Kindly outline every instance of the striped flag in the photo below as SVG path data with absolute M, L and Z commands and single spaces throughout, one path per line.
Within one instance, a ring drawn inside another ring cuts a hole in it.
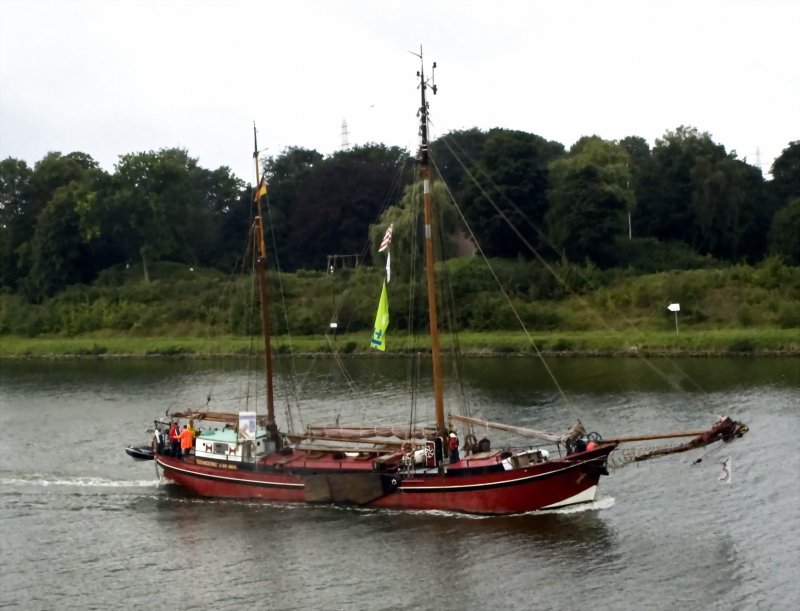
M 391 242 L 392 235 L 393 229 L 393 224 L 390 224 L 386 231 L 380 246 L 378 252 L 382 252 L 388 248 Z
M 379 253 L 388 250 L 390 245 L 393 231 L 393 224 L 390 224 L 385 233 L 382 241 L 378 251 Z M 387 252 L 386 269 L 386 278 L 387 282 L 390 281 L 390 254 L 391 253 Z

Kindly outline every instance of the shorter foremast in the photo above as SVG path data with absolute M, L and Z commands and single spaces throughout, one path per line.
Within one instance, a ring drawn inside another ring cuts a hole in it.
M 254 151 L 253 155 L 256 174 L 256 187 L 254 198 L 257 211 L 257 215 L 254 220 L 254 236 L 255 246 L 258 255 L 256 268 L 257 269 L 261 322 L 264 342 L 264 351 L 266 386 L 267 420 L 267 428 L 270 440 L 279 446 L 280 439 L 275 419 L 273 384 L 273 372 L 271 352 L 271 332 L 269 320 L 266 269 L 267 254 L 264 233 L 264 224 L 261 200 L 266 193 L 266 178 L 260 174 L 257 141 L 257 131 L 254 123 Z
M 432 372 L 437 434 L 442 438 L 446 437 L 442 383 L 440 339 L 439 334 L 434 266 L 433 229 L 433 217 L 431 197 L 431 174 L 429 156 L 428 127 L 428 104 L 426 100 L 426 92 L 429 86 L 435 95 L 438 89 L 433 81 L 433 72 L 436 67 L 435 61 L 432 65 L 430 82 L 425 78 L 422 48 L 419 54 L 413 54 L 420 58 L 421 66 L 417 74 L 420 78 L 421 104 L 418 114 L 420 118 L 420 143 L 418 158 L 421 179 L 423 184 L 424 234 L 425 266 L 426 272 L 429 321 L 429 329 L 432 353 Z

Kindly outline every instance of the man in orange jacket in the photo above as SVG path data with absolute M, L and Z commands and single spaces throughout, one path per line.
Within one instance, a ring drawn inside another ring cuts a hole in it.
M 180 446 L 184 457 L 189 455 L 193 445 L 194 437 L 192 432 L 185 423 L 183 429 L 180 434 Z

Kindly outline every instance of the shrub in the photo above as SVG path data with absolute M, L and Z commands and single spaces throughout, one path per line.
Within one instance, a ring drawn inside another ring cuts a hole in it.
M 743 327 L 751 327 L 755 325 L 757 321 L 757 315 L 756 311 L 751 307 L 747 305 L 740 307 L 737 313 L 737 319 L 739 324 Z
M 76 350 L 76 355 L 91 356 L 100 356 L 106 354 L 108 350 L 105 346 L 99 345 L 95 343 L 90 347 Z
M 544 331 L 551 330 L 555 330 L 562 327 L 564 321 L 554 305 L 546 302 L 535 302 L 537 303 L 521 304 L 518 308 L 518 313 L 529 330 Z
M 147 350 L 145 354 L 149 356 L 179 356 L 190 355 L 195 352 L 192 348 L 185 346 L 176 346 L 165 346 L 157 349 Z
M 655 238 L 649 237 L 648 238 L 618 239 L 616 245 L 617 265 L 630 267 L 640 273 L 651 273 L 668 270 L 678 270 L 701 269 L 717 267 L 723 264 L 709 256 L 701 255 L 682 242 L 661 242 Z
M 728 348 L 728 352 L 735 353 L 751 353 L 755 351 L 756 347 L 753 342 L 747 339 L 742 339 L 734 341 L 730 344 Z
M 562 338 L 558 338 L 552 346 L 551 350 L 555 352 L 561 352 L 568 351 L 572 350 L 573 345 L 569 340 Z
M 786 303 L 780 306 L 777 315 L 777 321 L 780 327 L 784 329 L 796 328 L 800 327 L 800 303 L 795 302 L 793 303 Z

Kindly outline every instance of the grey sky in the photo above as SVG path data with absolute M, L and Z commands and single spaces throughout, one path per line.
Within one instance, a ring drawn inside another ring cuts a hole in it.
M 439 94 L 430 100 L 434 137 L 453 129 L 502 127 L 529 131 L 569 146 L 582 135 L 596 134 L 609 140 L 637 134 L 651 142 L 679 125 L 695 126 L 765 171 L 790 141 L 800 139 L 800 0 L 650 1 L 411 1 L 319 0 L 266 1 L 0 0 L 0 158 L 12 156 L 34 163 L 50 150 L 87 152 L 111 172 L 120 154 L 176 146 L 185 147 L 206 168 L 228 165 L 240 178 L 251 181 L 252 121 L 258 123 L 260 146 L 277 155 L 287 146 L 305 146 L 329 155 L 342 145 L 341 123 L 347 120 L 350 144 L 381 143 L 416 148 L 417 60 L 408 53 L 424 45 L 427 65 L 436 60 Z

